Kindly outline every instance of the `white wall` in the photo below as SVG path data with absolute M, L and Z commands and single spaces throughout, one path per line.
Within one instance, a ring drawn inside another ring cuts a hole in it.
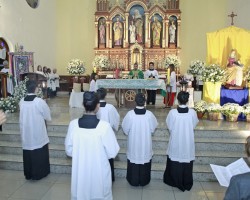
M 35 63 L 35 67 L 39 64 L 53 68 L 56 62 L 56 55 L 55 57 L 56 49 L 56 25 L 56 5 L 55 0 L 41 0 L 38 9 L 32 9 L 26 2 L 26 0 L 1 0 L 0 3 L 1 6 L 0 11 L 0 36 L 7 40 L 9 46 L 11 51 L 14 51 L 14 47 L 16 43 L 23 45 L 25 51 L 35 52 L 34 57 Z

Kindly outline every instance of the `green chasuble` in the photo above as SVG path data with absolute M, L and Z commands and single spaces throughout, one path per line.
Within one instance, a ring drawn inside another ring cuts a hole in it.
M 133 80 L 135 78 L 140 79 L 144 79 L 144 75 L 142 71 L 140 70 L 131 70 L 128 75 L 132 77 Z

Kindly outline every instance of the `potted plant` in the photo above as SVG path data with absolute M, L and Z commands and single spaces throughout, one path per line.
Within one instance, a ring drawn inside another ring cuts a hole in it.
M 200 77 L 202 73 L 205 66 L 205 63 L 204 62 L 199 60 L 194 60 L 196 61 L 192 61 L 187 72 L 188 74 L 192 74 L 194 78 L 193 85 L 194 89 L 195 87 L 197 91 L 199 88 L 199 82 L 198 82 L 201 77 Z
M 163 64 L 164 64 L 166 68 L 171 64 L 172 64 L 176 67 L 180 66 L 181 62 L 178 56 L 174 55 L 168 55 L 165 59 Z
M 111 64 L 110 65 L 110 61 L 108 57 L 109 56 L 103 55 L 96 55 L 92 63 L 93 69 L 93 71 L 97 71 L 97 69 L 101 69 L 104 70 L 109 68 Z
M 243 105 L 242 109 L 242 113 L 246 116 L 246 121 L 249 122 L 250 122 L 250 103 L 246 103 L 248 104 Z
M 231 103 L 227 103 L 223 105 L 221 110 L 222 114 L 226 116 L 226 120 L 229 121 L 237 121 L 239 115 L 242 111 L 242 106 L 238 105 L 240 104 Z
M 208 113 L 208 119 L 212 121 L 217 121 L 221 112 L 221 106 L 218 104 L 214 103 L 210 103 L 208 104 L 207 104 L 205 108 L 206 108 L 206 110 Z
M 206 105 L 208 104 L 204 101 L 202 100 L 194 103 L 194 109 L 197 113 L 198 118 L 201 119 L 203 116 L 206 110 Z

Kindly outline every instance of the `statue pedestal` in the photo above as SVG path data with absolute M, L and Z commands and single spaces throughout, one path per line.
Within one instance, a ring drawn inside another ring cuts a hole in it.
M 174 43 L 170 43 L 169 46 L 169 48 L 174 49 L 176 48 L 176 44 Z

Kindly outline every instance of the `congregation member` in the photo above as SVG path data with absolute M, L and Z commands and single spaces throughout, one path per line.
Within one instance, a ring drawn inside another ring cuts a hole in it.
M 1 72 L 7 74 L 7 91 L 8 95 L 12 95 L 14 92 L 13 82 L 12 79 L 9 68 L 9 63 L 6 59 L 3 63 L 4 68 L 1 70 Z
M 92 73 L 90 77 L 90 86 L 89 91 L 94 92 L 96 92 L 96 80 L 98 79 L 98 75 L 96 73 Z
M 167 98 L 164 98 L 164 104 L 167 105 L 163 108 L 171 107 L 173 106 L 176 93 L 176 79 L 175 66 L 172 64 L 169 65 L 170 71 L 170 82 L 168 86 L 167 84 Z
M 195 110 L 188 108 L 187 104 L 189 97 L 189 92 L 179 91 L 177 98 L 180 105 L 175 109 L 171 109 L 166 119 L 166 123 L 168 128 L 170 137 L 169 140 L 167 152 L 167 161 L 166 168 L 164 174 L 163 181 L 170 186 L 176 187 L 182 191 L 191 190 L 193 183 L 193 163 L 195 159 L 195 150 L 194 133 L 194 129 L 199 121 Z
M 43 66 L 39 65 L 37 67 L 36 73 L 44 76 L 43 69 L 42 71 L 42 67 Z
M 57 96 L 57 91 L 59 90 L 60 86 L 59 82 L 60 78 L 58 74 L 57 75 L 57 70 L 55 67 L 53 70 L 53 75 L 55 87 L 54 96 Z
M 142 71 L 138 69 L 138 63 L 134 63 L 134 68 L 130 71 L 128 75 L 130 77 L 128 78 L 135 79 L 143 79 L 144 77 L 144 75 Z
M 224 200 L 246 200 L 250 199 L 250 192 L 249 188 L 250 184 L 250 172 L 247 173 L 236 175 L 231 178 L 229 186 L 225 194 Z M 245 149 L 247 156 L 247 160 L 248 164 L 249 164 L 250 158 L 250 136 L 248 136 L 246 140 Z
M 145 73 L 145 77 L 143 78 L 148 79 L 158 79 L 158 71 L 154 69 L 154 64 L 155 63 L 151 62 L 149 64 L 149 68 Z M 156 91 L 158 90 L 154 89 L 152 90 L 147 90 L 147 106 L 150 103 L 152 103 L 152 105 L 155 105 L 156 97 Z
M 112 191 L 111 170 L 109 162 L 109 159 L 115 158 L 119 151 L 119 146 L 112 128 L 109 123 L 102 120 L 97 119 L 96 114 L 99 108 L 99 99 L 96 93 L 86 91 L 83 96 L 83 103 L 86 113 L 80 118 L 71 121 L 69 125 L 65 143 L 66 154 L 72 158 L 71 196 L 71 200 L 92 200 L 96 199 L 101 200 L 112 200 Z
M 55 86 L 52 73 L 51 74 L 51 69 L 49 68 L 48 67 L 46 72 L 47 84 L 47 94 L 48 98 L 52 98 L 53 96 L 53 91 L 55 90 Z
M 49 150 L 48 146 L 49 142 L 46 125 L 46 121 L 50 121 L 51 117 L 50 110 L 46 102 L 42 99 L 37 97 L 35 93 L 37 86 L 36 82 L 32 80 L 28 80 L 26 84 L 27 90 L 27 95 L 21 99 L 20 104 L 20 119 L 19 117 L 23 154 L 23 161 L 24 175 L 26 179 L 38 180 L 43 178 L 47 176 L 50 172 L 49 154 Z
M 111 104 L 107 103 L 105 99 L 107 94 L 107 92 L 105 88 L 101 88 L 97 90 L 97 92 L 99 99 L 100 107 L 96 115 L 98 119 L 103 120 L 109 123 L 113 129 L 114 131 L 118 131 L 119 124 L 120 120 L 120 116 L 115 107 Z M 112 177 L 112 181 L 115 181 L 114 168 L 114 160 L 113 158 L 109 159 L 109 160 L 111 168 Z
M 135 109 L 128 112 L 124 118 L 122 122 L 122 128 L 125 134 L 128 136 L 127 141 L 127 173 L 126 178 L 130 185 L 135 186 L 144 186 L 150 183 L 151 177 L 151 162 L 153 154 L 152 145 L 152 135 L 158 125 L 157 119 L 151 111 L 146 110 L 144 106 L 146 100 L 144 94 L 138 93 L 135 98 L 136 105 L 137 105 Z

